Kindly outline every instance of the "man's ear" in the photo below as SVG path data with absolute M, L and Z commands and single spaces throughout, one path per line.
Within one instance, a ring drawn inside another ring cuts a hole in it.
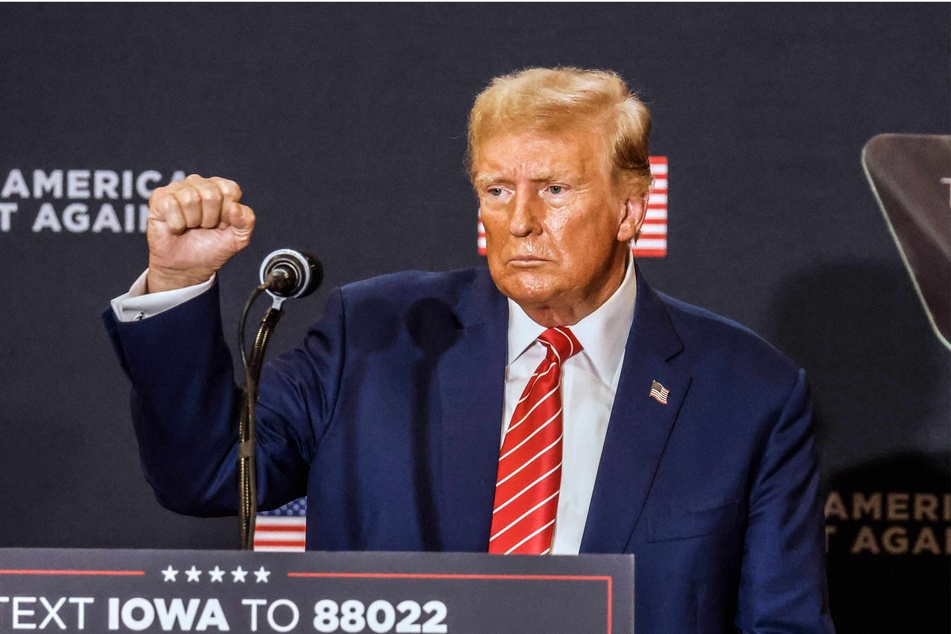
M 624 201 L 623 214 L 617 236 L 618 241 L 625 242 L 630 242 L 638 237 L 646 216 L 649 197 L 649 190 L 646 190 L 638 196 L 631 196 Z

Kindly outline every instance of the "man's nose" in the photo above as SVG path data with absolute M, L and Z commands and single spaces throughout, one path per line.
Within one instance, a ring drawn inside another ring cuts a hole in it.
M 530 192 L 518 191 L 514 197 L 512 214 L 510 220 L 510 233 L 517 237 L 524 237 L 541 231 L 542 200 L 537 196 Z

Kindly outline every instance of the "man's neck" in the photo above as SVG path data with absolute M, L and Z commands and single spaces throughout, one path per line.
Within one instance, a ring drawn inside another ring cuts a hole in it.
M 587 356 L 594 365 L 595 372 L 605 384 L 615 384 L 626 341 L 631 329 L 638 289 L 634 262 L 630 261 L 621 284 L 614 294 L 595 311 L 570 327 L 584 347 L 583 355 Z M 511 364 L 530 347 L 545 327 L 536 322 L 517 304 L 509 298 L 507 365 Z

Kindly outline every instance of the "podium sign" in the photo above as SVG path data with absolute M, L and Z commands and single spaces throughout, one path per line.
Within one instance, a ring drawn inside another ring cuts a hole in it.
M 457 553 L 264 553 L 221 551 L 0 549 L 0 631 L 173 632 L 296 632 L 498 634 L 514 633 L 629 634 L 633 632 L 633 557 L 617 555 L 547 556 L 499 556 Z

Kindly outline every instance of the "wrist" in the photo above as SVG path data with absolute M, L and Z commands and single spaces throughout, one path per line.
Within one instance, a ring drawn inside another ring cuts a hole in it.
M 146 278 L 146 293 L 156 293 L 190 287 L 207 282 L 214 275 L 214 271 L 167 271 L 150 266 Z

